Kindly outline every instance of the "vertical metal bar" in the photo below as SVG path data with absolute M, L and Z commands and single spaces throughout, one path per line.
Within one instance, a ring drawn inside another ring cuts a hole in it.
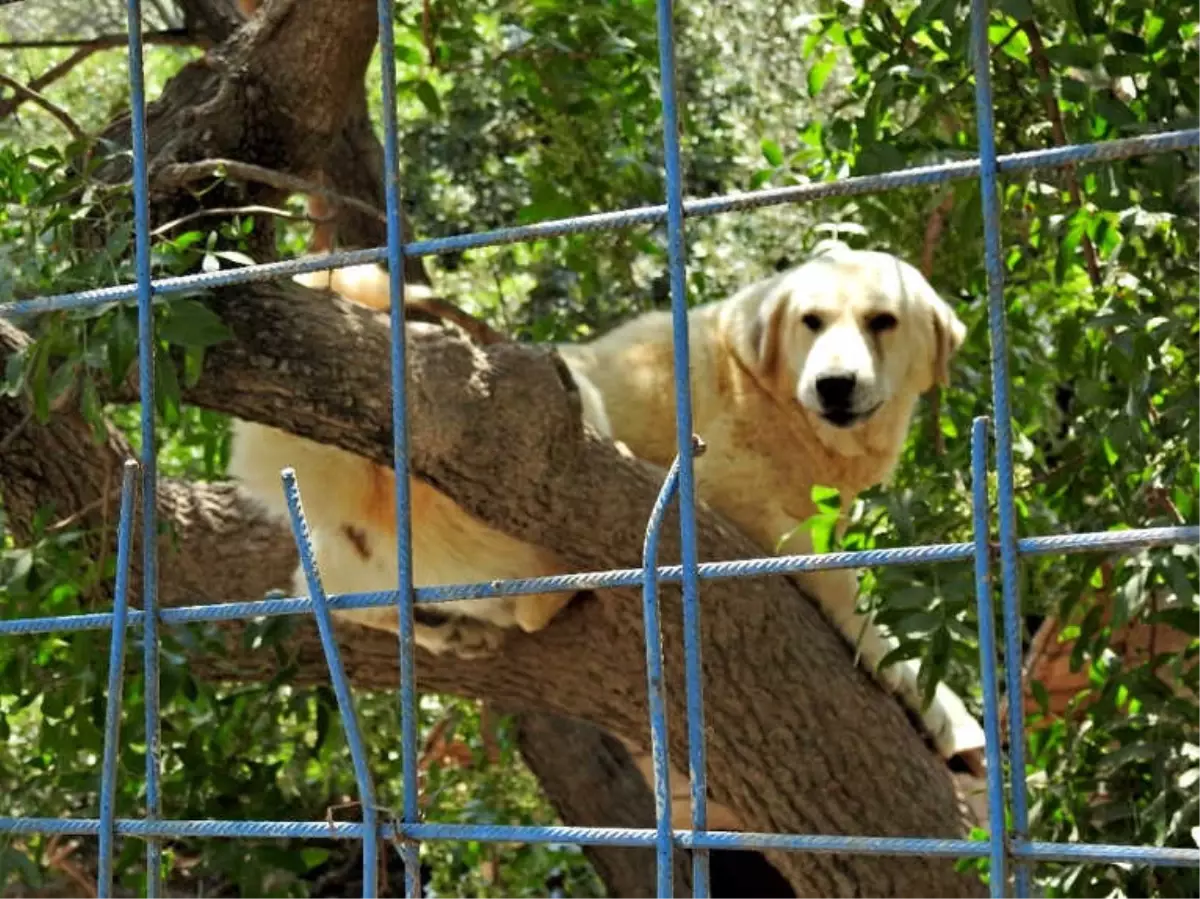
M 673 848 L 668 735 L 665 707 L 665 686 L 661 626 L 659 613 L 657 559 L 659 542 L 666 511 L 677 492 L 680 479 L 681 463 L 677 455 L 661 488 L 647 525 L 643 551 L 643 617 L 647 672 L 656 826 L 657 895 L 666 899 L 673 897 Z
M 1014 494 L 1012 413 L 1011 409 L 1001 236 L 988 29 L 988 0 L 971 0 L 971 44 L 976 82 L 975 89 L 988 298 L 988 312 L 992 362 L 992 386 L 995 421 L 1000 551 L 1005 640 L 1004 661 L 1008 696 L 1010 780 L 1012 807 L 1013 842 L 1022 843 L 1028 840 L 1028 813 L 1025 774 L 1025 734 L 1023 712 L 1022 658 L 1019 575 Z M 1026 861 L 1014 860 L 1014 895 L 1025 898 L 1030 893 L 1030 869 Z
M 407 367 L 405 338 L 403 230 L 400 199 L 393 8 L 392 0 L 377 0 L 382 81 L 382 113 L 384 128 L 385 182 L 391 325 L 392 406 L 397 538 L 400 689 L 403 801 L 401 826 L 419 822 L 417 767 L 417 705 L 416 701 L 413 626 L 413 591 L 406 393 Z M 421 886 L 418 847 L 405 832 L 401 838 L 401 853 L 405 868 L 406 894 L 410 899 L 420 896 Z
M 985 751 L 987 770 L 987 778 L 990 856 L 990 895 L 996 899 L 1004 898 L 1007 880 L 1006 867 L 1005 817 L 999 710 L 989 536 L 987 474 L 987 417 L 980 416 L 973 420 L 971 445 L 974 558 L 975 585 L 979 625 L 979 647 L 984 706 Z
M 294 469 L 288 468 L 282 472 L 282 482 L 293 534 L 312 601 L 321 641 L 339 708 L 357 782 L 362 806 L 362 819 L 366 830 L 363 852 L 363 899 L 374 899 L 377 895 L 378 861 L 378 811 L 366 752 L 335 634 L 326 596 L 313 554 L 311 536 L 304 512 Z
M 693 831 L 700 832 L 707 830 L 707 796 L 699 614 L 699 584 L 696 536 L 693 437 L 683 221 L 682 182 L 672 0 L 657 0 L 657 19 L 665 158 L 669 277 L 672 303 L 678 461 L 686 697 L 692 820 Z M 708 897 L 708 849 L 693 849 L 693 896 Z
M 161 798 L 159 794 L 159 774 L 161 769 L 158 612 L 157 595 L 156 448 L 154 374 L 155 344 L 150 261 L 150 237 L 145 122 L 145 100 L 140 0 L 127 0 L 128 46 L 135 233 L 135 258 L 138 306 L 139 358 L 138 368 L 141 407 L 143 575 L 142 604 L 145 615 L 143 641 L 146 762 L 146 819 L 155 820 L 161 816 Z M 161 893 L 161 841 L 152 837 L 147 842 L 147 896 L 154 897 Z
M 118 526 L 118 543 L 112 628 L 111 632 L 105 725 L 105 740 L 102 759 L 102 773 L 99 804 L 99 838 L 98 893 L 100 897 L 111 897 L 113 886 L 113 857 L 115 838 L 115 800 L 127 630 L 129 560 L 132 538 L 134 498 L 136 483 L 137 463 L 131 459 L 124 464 Z

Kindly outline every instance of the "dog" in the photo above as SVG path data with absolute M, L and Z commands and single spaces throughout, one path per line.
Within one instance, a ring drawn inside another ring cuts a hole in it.
M 800 266 L 750 285 L 724 300 L 698 306 L 688 313 L 694 428 L 708 448 L 695 462 L 697 494 L 769 553 L 810 553 L 813 545 L 802 523 L 817 511 L 811 495 L 815 484 L 837 488 L 846 509 L 856 494 L 887 479 L 896 465 L 920 394 L 948 381 L 950 361 L 965 337 L 965 326 L 915 267 L 889 254 L 830 244 Z M 286 464 L 296 468 L 300 483 L 339 484 L 338 491 L 313 491 L 306 501 L 319 563 L 331 590 L 343 592 L 391 589 L 396 583 L 392 472 L 362 458 L 257 425 L 238 422 L 230 470 L 253 494 L 283 512 L 277 472 Z M 666 467 L 676 454 L 672 326 L 670 312 L 648 312 L 587 343 L 556 345 L 581 392 L 584 422 L 641 458 Z M 459 583 L 566 573 L 560 561 L 547 550 L 523 544 L 480 523 L 421 480 L 412 478 L 413 561 L 416 584 Z M 883 684 L 919 716 L 944 758 L 967 754 L 977 765 L 984 732 L 957 695 L 942 683 L 928 709 L 923 709 L 915 659 L 880 670 L 878 664 L 897 644 L 857 610 L 857 577 L 851 570 L 802 573 L 797 578 Z M 416 642 L 432 652 L 484 653 L 496 644 L 495 631 L 478 623 L 536 631 L 547 625 L 572 598 L 572 594 L 438 603 L 454 617 L 416 628 Z M 374 310 L 388 308 L 388 275 L 370 263 L 297 278 Z M 368 609 L 342 613 L 369 626 L 396 630 L 394 609 Z M 298 576 L 297 593 L 307 592 Z
M 312 538 L 314 555 L 326 589 L 337 594 L 395 590 L 399 579 L 395 523 L 396 505 L 394 471 L 352 453 L 253 422 L 234 419 L 229 474 L 274 517 L 286 521 L 288 512 L 279 479 L 283 467 L 295 469 Z M 419 587 L 570 574 L 572 570 L 547 549 L 523 542 L 485 525 L 421 479 L 410 476 L 413 583 Z M 529 633 L 543 629 L 575 595 L 572 591 L 451 601 L 414 606 L 414 643 L 437 655 L 452 650 L 464 659 L 486 655 L 496 648 L 505 628 L 517 627 Z M 313 289 L 333 289 L 351 301 L 375 310 L 389 309 L 388 273 L 373 264 L 298 275 L 294 280 Z M 338 616 L 374 628 L 397 633 L 400 623 L 394 606 L 338 610 Z M 611 436 L 598 394 L 593 389 L 581 392 L 583 420 L 605 437 Z M 298 566 L 291 587 L 297 596 L 309 593 L 303 572 Z M 405 291 L 410 300 L 426 299 L 429 289 L 409 284 Z
M 950 363 L 965 337 L 966 327 L 916 268 L 888 253 L 858 250 L 833 242 L 820 247 L 806 263 L 748 286 L 727 299 L 694 307 L 688 314 L 693 425 L 707 448 L 695 461 L 696 494 L 769 553 L 804 554 L 812 552 L 811 536 L 802 523 L 817 512 L 811 491 L 816 484 L 838 489 L 845 510 L 859 492 L 887 480 L 899 459 L 919 396 L 949 379 Z M 664 310 L 641 315 L 590 342 L 557 346 L 578 384 L 590 383 L 603 399 L 612 437 L 642 459 L 667 467 L 675 457 L 672 315 Z M 878 664 L 897 644 L 857 611 L 857 575 L 851 570 L 800 573 L 796 578 L 853 646 L 857 646 L 867 667 L 922 720 L 943 757 L 972 753 L 972 765 L 980 764 L 983 730 L 953 690 L 941 684 L 929 708 L 923 710 L 917 660 L 907 660 L 880 671 Z

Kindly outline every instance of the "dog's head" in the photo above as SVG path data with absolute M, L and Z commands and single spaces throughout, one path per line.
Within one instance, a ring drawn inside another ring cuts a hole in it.
M 741 344 L 750 364 L 769 382 L 784 387 L 812 417 L 837 429 L 851 429 L 866 423 L 899 398 L 913 401 L 921 393 L 948 380 L 950 361 L 965 337 L 965 326 L 916 268 L 887 253 L 854 250 L 836 244 L 800 266 L 764 284 L 756 297 L 746 293 Z

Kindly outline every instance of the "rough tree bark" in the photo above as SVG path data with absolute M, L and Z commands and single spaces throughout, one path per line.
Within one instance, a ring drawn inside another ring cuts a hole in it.
M 756 831 L 952 836 L 962 833 L 948 773 L 910 726 L 906 717 L 853 663 L 849 650 L 785 577 L 710 583 L 703 589 L 706 697 L 711 793 Z M 506 344 L 477 349 L 452 330 L 416 324 L 409 329 L 413 469 L 484 522 L 553 549 L 579 570 L 637 566 L 645 520 L 663 472 L 622 456 L 578 425 L 578 403 L 561 363 L 549 352 Z M 152 173 L 169 164 L 231 155 L 301 175 L 324 171 L 364 127 L 350 112 L 363 100 L 362 74 L 375 37 L 374 6 L 367 0 L 316 0 L 303 4 L 274 2 L 255 23 L 234 32 L 220 52 L 184 70 L 150 112 Z M 282 283 L 224 289 L 212 301 L 237 339 L 215 349 L 188 401 L 294 431 L 391 465 L 386 324 L 378 317 Z M 647 738 L 641 626 L 635 594 L 618 590 L 578 602 L 542 635 L 511 634 L 495 658 L 471 663 L 418 655 L 420 687 L 492 699 L 509 708 L 578 717 L 644 746 Z M 162 600 L 172 605 L 251 598 L 286 581 L 295 558 L 287 533 L 257 515 L 230 486 L 165 482 L 157 501 L 172 534 L 163 538 Z M 78 416 L 63 411 L 45 428 L 31 421 L 22 400 L 0 401 L 0 434 L 12 435 L 0 479 L 13 530 L 27 528 L 37 505 L 50 500 L 88 525 L 112 520 L 114 472 L 129 448 L 113 433 L 98 453 Z M 981 886 L 945 861 L 774 854 L 771 859 L 799 895 L 975 895 Z M 345 626 L 347 670 L 361 686 L 395 688 L 395 639 Z M 679 591 L 667 587 L 662 599 L 673 758 L 685 768 Z M 736 558 L 758 553 L 718 516 L 701 509 L 701 558 Z M 268 678 L 280 669 L 276 658 L 224 656 L 195 659 L 196 670 L 223 677 Z M 290 644 L 298 682 L 321 682 L 327 677 L 315 630 L 303 621 Z M 176 189 L 155 193 L 155 219 L 171 218 L 195 199 Z M 0 355 L 5 359 L 29 338 L 6 323 L 0 326 Z M 679 558 L 676 535 L 669 527 L 661 548 L 664 563 Z M 96 534 L 96 551 L 112 537 Z
M 707 583 L 703 627 L 710 780 L 713 798 L 733 809 L 749 829 L 770 832 L 952 836 L 960 833 L 957 808 L 947 771 L 911 727 L 905 714 L 853 662 L 848 648 L 789 580 L 780 577 Z M 414 470 L 482 520 L 517 537 L 550 547 L 580 571 L 637 566 L 644 524 L 663 472 L 626 456 L 579 426 L 578 403 L 561 362 L 547 350 L 508 344 L 477 348 L 452 329 L 414 324 L 409 328 L 411 449 Z M 279 426 L 390 465 L 390 413 L 387 395 L 388 339 L 384 318 L 287 283 L 222 289 L 212 303 L 236 337 L 211 351 L 203 378 L 185 396 L 192 403 Z M 643 746 L 647 737 L 641 625 L 634 592 L 616 591 L 577 603 L 540 635 L 510 634 L 495 659 L 467 662 L 419 656 L 418 673 L 422 688 L 495 700 L 507 706 L 579 717 Z M 771 859 L 800 895 L 964 895 L 979 892 L 979 882 L 957 874 L 946 860 L 858 858 L 771 853 Z M 251 535 L 233 521 L 218 540 L 208 516 L 186 514 L 209 506 L 198 498 L 185 505 L 184 516 L 164 502 L 164 516 L 174 516 L 175 534 L 163 542 L 165 580 L 190 559 L 200 573 L 226 566 Z M 43 460 L 58 459 L 71 468 L 73 504 L 93 502 L 113 462 L 69 456 L 43 429 L 28 423 L 10 446 L 23 458 L 37 460 L 36 488 L 14 490 L 18 497 L 47 489 Z M 685 758 L 679 592 L 668 586 L 662 598 L 672 755 L 681 769 Z M 357 636 L 346 644 L 348 672 L 364 687 L 396 686 L 393 639 Z M 753 546 L 708 509 L 699 509 L 700 553 L 705 560 L 755 555 Z M 266 677 L 278 672 L 275 658 L 196 659 L 194 669 L 232 677 Z M 326 679 L 319 646 L 308 629 L 294 642 L 299 682 Z M 187 579 L 163 590 L 164 602 L 193 601 L 201 586 Z M 663 562 L 678 558 L 677 536 L 670 526 L 661 547 Z M 1 427 L 20 423 L 26 411 L 10 400 Z M 23 335 L 5 326 L 6 350 L 18 349 Z M 11 519 L 27 521 L 28 505 L 17 501 Z M 209 594 L 209 602 L 246 597 Z

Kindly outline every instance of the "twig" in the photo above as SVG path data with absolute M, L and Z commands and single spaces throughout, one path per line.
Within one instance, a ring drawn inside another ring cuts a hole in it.
M 0 72 L 0 84 L 9 87 L 17 94 L 35 103 L 53 116 L 70 132 L 73 138 L 79 141 L 86 141 L 86 134 L 83 130 L 64 109 L 35 90 Z
M 550 47 L 522 47 L 501 52 L 485 60 L 451 66 L 438 66 L 439 71 L 450 74 L 476 70 L 491 67 L 504 60 L 521 58 L 560 57 L 575 61 L 588 61 L 595 58 L 593 53 L 582 51 L 571 51 Z
M 1051 66 L 1039 30 L 1031 18 L 1021 23 L 1021 27 L 1029 39 L 1031 61 L 1045 89 L 1043 100 L 1050 126 L 1055 146 L 1065 146 L 1068 142 L 1059 101 L 1053 90 Z M 1092 288 L 1098 289 L 1103 282 L 1095 249 L 1089 236 L 1083 233 L 1080 243 Z M 1071 200 L 1076 209 L 1083 208 L 1083 199 L 1074 164 L 1062 168 Z
M 935 208 L 926 225 L 921 262 L 921 270 L 927 280 L 931 277 L 936 249 L 944 229 L 946 216 L 952 211 L 955 198 L 954 191 L 950 189 L 941 203 Z M 929 417 L 931 438 L 935 454 L 940 457 L 945 455 L 945 441 L 940 427 L 941 407 L 941 387 L 935 386 L 930 395 Z
M 0 453 L 3 453 L 8 447 L 24 430 L 32 420 L 33 416 L 33 411 L 28 411 L 23 416 L 3 438 L 0 438 Z
M 501 759 L 501 751 L 497 738 L 500 724 L 490 703 L 481 702 L 480 727 L 481 737 L 489 764 L 498 765 Z
M 106 481 L 104 493 L 98 498 L 88 503 L 73 513 L 53 523 L 47 527 L 47 532 L 57 532 L 72 526 L 98 508 L 107 508 L 113 496 L 110 486 Z
M 433 31 L 431 0 L 422 0 L 422 38 L 429 60 L 429 65 L 436 69 L 437 65 L 435 41 Z
M 155 228 L 150 232 L 152 236 L 158 236 L 190 221 L 201 218 L 214 216 L 242 214 L 246 215 L 255 214 L 270 215 L 283 219 L 303 221 L 321 221 L 310 216 L 291 212 L 283 209 L 262 205 L 250 205 L 237 207 L 217 207 L 202 209 L 179 217 Z
M 457 722 L 458 716 L 452 713 L 446 713 L 433 727 L 427 737 L 418 758 L 417 765 L 418 771 L 425 771 L 433 760 L 435 751 L 442 751 L 444 747 L 444 734 L 451 724 Z
M 305 194 L 316 194 L 369 215 L 381 222 L 386 222 L 385 213 L 368 203 L 331 191 L 306 179 L 260 166 L 235 160 L 215 158 L 186 163 L 175 163 L 164 165 L 154 173 L 154 184 L 159 187 L 178 187 L 222 173 L 237 179 L 266 184 L 281 190 Z
M 33 91 L 42 91 L 49 85 L 63 77 L 85 60 L 93 55 L 97 50 L 87 47 L 83 47 L 78 49 L 64 60 L 44 72 L 27 85 Z M 31 98 L 25 94 L 19 94 L 0 103 L 0 118 L 7 117 L 17 110 L 23 103 Z
M 94 51 L 128 46 L 128 35 L 123 33 L 113 33 L 98 36 L 94 38 L 70 38 L 0 42 L 0 52 L 33 49 L 79 48 L 88 48 Z M 207 46 L 212 43 L 203 38 L 192 35 L 185 29 L 169 29 L 162 31 L 145 33 L 142 39 L 144 44 L 151 44 L 181 46 Z
M 46 861 L 46 867 L 60 871 L 80 889 L 80 894 L 88 899 L 95 899 L 98 895 L 95 882 L 87 876 L 76 862 L 72 861 L 70 857 L 79 846 L 79 840 L 74 840 L 60 847 L 57 842 L 57 834 L 48 845 L 48 857 Z

